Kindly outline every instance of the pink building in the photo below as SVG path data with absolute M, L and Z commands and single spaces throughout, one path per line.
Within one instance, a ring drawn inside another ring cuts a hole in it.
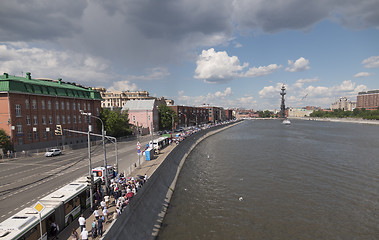
M 158 104 L 155 99 L 151 99 L 147 100 L 135 100 L 127 101 L 121 111 L 128 111 L 129 119 L 129 123 L 139 128 L 140 132 L 143 134 L 150 134 L 152 130 L 154 132 L 159 131 L 159 121 Z

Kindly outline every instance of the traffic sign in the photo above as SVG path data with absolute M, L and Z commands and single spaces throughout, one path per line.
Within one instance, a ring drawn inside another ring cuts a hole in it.
M 137 146 L 137 150 L 140 150 L 141 146 Z
M 38 201 L 34 206 L 33 208 L 39 212 L 40 212 L 45 209 L 45 206 L 41 203 Z

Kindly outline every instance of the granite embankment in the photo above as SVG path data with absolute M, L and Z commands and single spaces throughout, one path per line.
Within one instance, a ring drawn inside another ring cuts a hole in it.
M 143 187 L 127 206 L 119 217 L 112 224 L 103 239 L 107 240 L 124 239 L 142 240 L 155 239 L 157 236 L 177 180 L 178 176 L 187 156 L 197 144 L 207 137 L 234 125 L 239 122 L 226 125 L 222 125 L 201 131 L 188 137 L 170 152 L 165 159 L 157 168 Z
M 325 118 L 307 117 L 302 117 L 298 118 L 289 118 L 292 119 L 297 119 L 313 121 L 318 121 L 337 122 L 354 123 L 363 124 L 370 124 L 379 125 L 379 120 L 370 120 L 354 118 Z

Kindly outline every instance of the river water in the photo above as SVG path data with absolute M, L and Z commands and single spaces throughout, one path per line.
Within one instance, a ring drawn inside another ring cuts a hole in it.
M 288 126 L 283 125 L 277 120 L 246 120 L 240 124 L 210 137 L 201 142 L 192 152 L 187 159 L 181 173 L 158 239 L 162 240 L 227 239 L 292 239 L 379 239 L 379 125 L 362 125 L 351 123 L 340 123 L 292 120 L 292 124 Z

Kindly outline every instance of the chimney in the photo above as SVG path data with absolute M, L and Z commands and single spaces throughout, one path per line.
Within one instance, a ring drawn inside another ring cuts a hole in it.
M 8 73 L 7 73 L 2 74 L 6 77 L 4 78 L 8 78 Z
M 26 73 L 26 78 L 29 80 L 31 80 L 31 73 L 29 72 Z
M 59 84 L 62 84 L 62 80 L 63 79 L 59 78 L 58 79 Z

